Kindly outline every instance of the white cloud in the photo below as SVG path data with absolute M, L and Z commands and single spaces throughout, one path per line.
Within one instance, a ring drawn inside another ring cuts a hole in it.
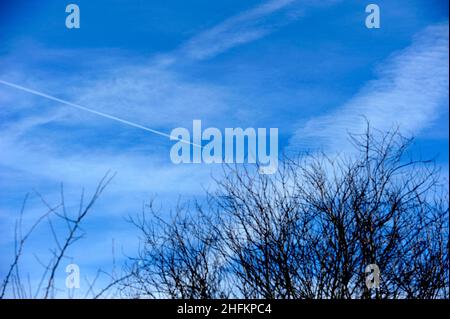
M 366 116 L 373 127 L 382 130 L 390 129 L 394 126 L 399 126 L 403 134 L 416 135 L 422 130 L 430 125 L 443 112 L 448 105 L 449 52 L 448 24 L 432 25 L 416 36 L 411 46 L 393 55 L 376 69 L 378 77 L 364 86 L 357 95 L 345 104 L 328 114 L 317 117 L 308 121 L 298 129 L 290 141 L 290 149 L 297 150 L 301 148 L 324 148 L 328 150 L 342 150 L 348 145 L 347 132 L 359 133 L 364 129 Z
M 271 27 L 264 23 L 266 17 L 278 11 L 283 9 L 292 4 L 296 0 L 271 0 L 230 18 L 206 31 L 203 32 L 189 40 L 182 48 L 181 51 L 190 58 L 195 59 L 204 59 L 220 53 L 236 46 L 261 38 L 270 32 Z

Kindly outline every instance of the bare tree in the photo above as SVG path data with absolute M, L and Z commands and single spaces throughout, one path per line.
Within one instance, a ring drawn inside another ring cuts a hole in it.
M 439 173 L 432 161 L 414 160 L 408 152 L 412 139 L 404 138 L 396 129 L 385 133 L 371 130 L 368 124 L 365 134 L 349 136 L 354 147 L 352 151 L 331 157 L 324 154 L 303 156 L 295 159 L 284 158 L 278 171 L 275 175 L 263 175 L 254 167 L 225 167 L 223 176 L 217 180 L 217 190 L 208 195 L 208 205 L 196 205 L 196 213 L 178 211 L 168 222 L 153 212 L 150 220 L 145 220 L 145 213 L 136 224 L 143 235 L 143 250 L 134 262 L 133 283 L 127 286 L 139 296 L 182 298 L 209 298 L 219 296 L 251 298 L 449 298 L 448 231 L 448 192 L 440 183 Z M 379 289 L 369 289 L 366 285 L 366 266 L 376 264 L 382 273 Z
M 314 158 L 300 168 L 302 178 L 298 180 L 297 185 L 307 213 L 314 216 L 314 244 L 315 254 L 325 279 L 316 297 L 335 298 L 369 298 L 373 296 L 366 286 L 364 270 L 367 265 L 376 264 L 381 272 L 381 285 L 379 290 L 375 290 L 375 298 L 420 298 L 442 294 L 448 294 L 448 271 L 448 207 L 443 202 L 448 198 L 448 194 L 441 194 L 441 205 L 436 205 L 433 198 L 439 190 L 438 173 L 432 162 L 410 159 L 407 152 L 412 140 L 403 138 L 396 130 L 383 134 L 379 132 L 371 132 L 369 125 L 364 135 L 350 137 L 357 152 L 352 158 L 339 157 L 331 159 L 324 156 Z M 412 290 L 407 289 L 406 269 L 410 269 L 410 273 L 416 280 Z M 443 235 L 433 238 L 425 237 L 431 230 Z M 431 270 L 427 270 L 435 260 L 430 260 L 430 254 L 439 260 Z M 418 282 L 428 281 L 428 286 L 420 288 Z
M 66 208 L 64 190 L 61 184 L 60 201 L 57 205 L 50 205 L 39 192 L 35 192 L 47 209 L 31 226 L 27 232 L 23 235 L 22 226 L 22 222 L 28 195 L 24 199 L 20 215 L 16 223 L 15 232 L 15 251 L 13 261 L 0 287 L 0 299 L 7 297 L 20 298 L 42 298 L 47 299 L 55 296 L 56 288 L 54 281 L 56 273 L 64 259 L 68 258 L 67 251 L 72 245 L 84 236 L 84 232 L 80 228 L 83 221 L 114 176 L 108 172 L 103 177 L 98 184 L 94 193 L 88 202 L 84 204 L 84 190 L 82 192 L 77 213 L 73 214 L 68 213 Z M 42 275 L 37 287 L 32 287 L 29 281 L 27 289 L 23 280 L 24 275 L 20 269 L 19 264 L 24 251 L 25 246 L 30 237 L 40 224 L 47 221 L 55 246 L 51 251 L 52 256 L 46 263 L 35 256 L 39 264 L 43 267 Z M 61 236 L 55 231 L 55 220 L 64 223 L 66 227 L 66 233 Z
M 206 201 L 180 204 L 168 213 L 160 208 L 156 209 L 153 201 L 143 207 L 141 214 L 129 220 L 139 229 L 140 246 L 137 256 L 130 258 L 119 277 L 114 271 L 110 276 L 111 281 L 96 294 L 93 288 L 95 278 L 88 290 L 94 298 L 106 297 L 111 292 L 116 296 L 139 298 L 182 298 L 199 299 L 222 298 L 278 298 L 293 299 L 318 298 L 449 298 L 449 223 L 448 188 L 441 184 L 442 179 L 433 161 L 414 159 L 408 151 L 414 140 L 402 136 L 397 129 L 383 133 L 373 130 L 368 126 L 362 135 L 349 135 L 353 149 L 336 155 L 322 153 L 283 159 L 277 172 L 272 175 L 261 174 L 257 166 L 224 166 L 223 175 L 216 179 L 215 191 L 206 193 Z M 44 273 L 36 294 L 45 298 L 54 296 L 54 279 L 56 271 L 67 254 L 67 248 L 81 237 L 79 225 L 111 179 L 107 174 L 102 180 L 89 203 L 84 207 L 82 197 L 79 212 L 74 218 L 65 212 L 63 189 L 60 203 L 52 207 L 42 198 L 47 210 L 26 233 L 22 234 L 22 212 L 16 226 L 16 247 L 14 260 L 0 289 L 0 297 L 4 297 L 8 287 L 15 298 L 29 296 L 20 275 L 19 262 L 25 243 L 35 228 L 44 220 L 48 220 L 56 245 L 52 258 L 44 267 Z M 380 271 L 380 284 L 375 289 L 367 285 L 365 269 L 374 264 Z M 50 216 L 55 216 L 67 223 L 67 234 L 61 242 L 54 230 Z
M 153 202 L 145 206 L 141 215 L 130 220 L 140 231 L 142 235 L 142 245 L 138 257 L 132 259 L 128 278 L 120 282 L 120 289 L 132 297 L 151 297 L 204 299 L 226 297 L 222 284 L 222 277 L 221 260 L 214 253 L 214 248 L 218 239 L 216 234 L 206 227 L 198 214 L 192 214 L 187 205 L 177 207 L 175 213 L 170 216 L 168 221 L 160 217 L 159 211 L 155 210 Z M 146 216 L 150 214 L 151 220 Z
M 311 296 L 310 285 L 311 279 L 308 266 L 309 245 L 306 240 L 311 226 L 311 216 L 304 214 L 297 189 L 294 183 L 297 177 L 297 172 L 289 163 L 284 163 L 275 176 L 261 175 L 258 170 L 253 170 L 246 168 L 241 169 L 228 167 L 222 180 L 217 180 L 218 189 L 214 194 L 210 194 L 211 213 L 214 217 L 209 223 L 221 240 L 220 244 L 217 249 L 219 254 L 227 261 L 228 278 L 233 282 L 235 296 L 250 298 L 306 298 Z

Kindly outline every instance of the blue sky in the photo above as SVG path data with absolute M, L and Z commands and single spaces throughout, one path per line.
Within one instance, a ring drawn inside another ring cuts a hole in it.
M 201 119 L 204 126 L 227 127 L 278 127 L 280 135 L 280 152 L 301 151 L 320 148 L 335 151 L 348 148 L 346 131 L 359 132 L 364 127 L 363 114 L 380 130 L 399 125 L 404 134 L 417 136 L 414 152 L 425 157 L 435 157 L 448 179 L 448 0 L 327 1 L 297 0 L 241 1 L 172 0 L 162 1 L 77 0 L 81 13 L 81 29 L 69 30 L 64 26 L 66 1 L 3 1 L 0 5 L 0 79 L 30 88 L 168 133 L 175 127 L 191 128 L 193 119 Z M 136 232 L 123 218 L 139 212 L 143 202 L 154 196 L 166 207 L 177 200 L 203 196 L 203 189 L 213 187 L 210 177 L 219 167 L 208 165 L 173 165 L 168 153 L 173 143 L 169 139 L 65 106 L 0 84 L 0 186 L 3 190 L 0 202 L 0 278 L 5 273 L 13 253 L 13 226 L 25 193 L 37 190 L 51 202 L 57 203 L 61 181 L 66 187 L 68 205 L 76 207 L 81 188 L 91 189 L 108 169 L 118 174 L 85 223 L 86 236 L 69 253 L 81 268 L 82 276 L 94 277 L 97 267 L 109 268 L 111 263 L 111 243 L 114 238 L 116 250 L 132 256 L 137 246 Z M 47 229 L 43 227 L 33 237 L 22 266 L 33 275 L 40 271 L 32 254 L 47 254 L 51 238 Z M 365 28 L 365 5 L 377 3 L 381 10 L 381 29 Z M 31 196 L 24 222 L 32 222 L 45 209 L 36 196 Z M 64 271 L 59 275 L 64 284 Z

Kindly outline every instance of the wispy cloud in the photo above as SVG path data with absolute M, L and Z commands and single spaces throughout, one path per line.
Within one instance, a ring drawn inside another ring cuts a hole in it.
M 121 52 L 114 51 L 116 58 L 108 56 L 108 66 L 102 63 L 106 52 L 95 50 L 77 52 L 69 50 L 52 50 L 33 45 L 33 59 L 26 59 L 21 50 L 16 50 L 12 55 L 1 57 L 2 79 L 28 87 L 86 107 L 169 133 L 174 126 L 189 126 L 196 117 L 206 121 L 230 121 L 233 115 L 230 110 L 238 99 L 227 88 L 200 81 L 195 81 L 174 69 L 155 64 L 155 60 L 124 59 Z M 65 107 L 56 102 L 28 95 L 4 86 L 0 88 L 0 100 L 2 116 L 0 145 L 9 151 L 0 160 L 3 170 L 23 171 L 35 178 L 40 177 L 44 183 L 66 180 L 82 186 L 86 179 L 86 171 L 96 179 L 108 169 L 118 170 L 123 178 L 120 183 L 128 192 L 150 190 L 176 193 L 181 190 L 173 187 L 171 183 L 182 185 L 179 181 L 184 179 L 188 185 L 193 180 L 185 177 L 186 170 L 190 177 L 197 168 L 167 166 L 167 148 L 171 143 L 162 139 L 164 152 L 158 152 L 162 144 L 154 145 L 155 137 L 145 137 L 145 146 L 133 141 L 134 137 L 142 138 L 138 132 L 125 129 L 122 135 L 132 144 L 125 147 L 118 141 L 121 137 L 116 135 L 109 141 L 103 137 L 100 144 L 83 138 L 79 130 L 96 131 L 105 138 L 112 131 L 117 134 L 116 125 L 82 112 Z M 193 37 L 167 56 L 176 56 L 178 60 L 188 56 L 195 60 L 211 56 L 265 35 L 274 25 L 271 16 L 292 6 L 295 0 L 271 0 L 232 17 Z M 203 176 L 194 180 L 199 185 L 209 177 L 210 167 L 198 173 Z M 54 72 L 53 67 L 67 70 L 67 60 L 76 72 Z M 152 184 L 156 177 L 169 182 Z M 73 56 L 82 56 L 79 62 L 73 60 Z M 39 67 L 45 58 L 46 68 Z M 140 147 L 145 148 L 145 154 L 139 151 Z M 23 180 L 24 187 L 28 181 Z
M 318 5 L 311 1 L 283 0 L 270 0 L 248 10 L 237 14 L 189 39 L 176 50 L 149 60 L 140 60 L 127 62 L 119 52 L 107 58 L 109 68 L 103 62 L 106 52 L 99 50 L 82 50 L 78 52 L 67 50 L 51 50 L 34 45 L 25 51 L 32 49 L 33 55 L 31 60 L 21 53 L 2 58 L 2 79 L 28 88 L 47 93 L 59 98 L 88 107 L 95 111 L 103 113 L 142 125 L 165 130 L 178 126 L 190 124 L 187 119 L 201 118 L 205 121 L 217 121 L 224 114 L 230 114 L 229 108 L 239 99 L 226 88 L 200 81 L 193 81 L 173 68 L 168 68 L 178 62 L 185 63 L 189 61 L 193 62 L 214 56 L 232 48 L 260 38 L 299 17 L 289 12 Z M 78 112 L 61 110 L 61 106 L 50 105 L 53 111 L 47 110 L 42 106 L 43 102 L 23 95 L 0 90 L 0 100 L 9 103 L 13 98 L 15 106 L 24 105 L 28 119 L 21 119 L 7 128 L 12 132 L 30 130 L 35 126 L 47 123 L 64 121 L 83 125 L 94 122 L 102 126 L 102 122 Z M 74 56 L 82 56 L 81 62 L 73 63 L 89 70 L 76 75 L 80 72 L 61 74 L 56 74 L 51 71 L 46 73 L 41 69 L 36 70 L 36 76 L 29 76 L 35 66 L 44 61 L 61 66 L 63 61 L 72 60 Z M 41 105 L 38 113 L 33 106 L 37 103 Z M 337 2 L 335 0 L 328 0 L 320 5 Z M 46 120 L 41 114 L 52 114 Z
M 342 150 L 347 144 L 348 132 L 361 132 L 365 125 L 365 118 L 377 129 L 383 130 L 398 126 L 404 134 L 410 134 L 415 135 L 428 126 L 448 107 L 448 83 L 449 52 L 448 23 L 429 27 L 415 37 L 412 45 L 400 52 L 393 55 L 376 69 L 377 79 L 366 84 L 355 97 L 342 106 L 325 115 L 319 116 L 308 121 L 298 129 L 290 141 L 290 149 L 306 148 L 313 149 L 319 147 L 334 150 Z
M 195 36 L 182 45 L 176 53 L 183 58 L 187 58 L 195 60 L 201 60 L 209 58 L 224 52 L 237 46 L 245 44 L 259 39 L 298 19 L 304 14 L 304 10 L 310 7 L 319 6 L 324 6 L 338 2 L 338 0 L 326 0 L 319 3 L 312 1 L 282 0 L 271 0 L 231 17 L 207 30 L 206 30 Z M 173 59 L 167 59 L 172 61 L 176 60 L 174 56 Z
M 234 47 L 260 38 L 270 33 L 274 26 L 273 24 L 267 24 L 268 17 L 272 14 L 280 11 L 293 4 L 296 0 L 273 0 L 239 14 L 230 18 L 208 30 L 205 31 L 189 40 L 186 44 L 182 46 L 181 51 L 189 57 L 193 59 L 204 59 L 220 53 Z

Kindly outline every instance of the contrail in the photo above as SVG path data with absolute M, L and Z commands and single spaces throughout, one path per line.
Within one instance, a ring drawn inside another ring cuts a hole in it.
M 178 138 L 160 131 L 149 128 L 136 123 L 131 122 L 127 120 L 119 118 L 115 116 L 98 111 L 92 109 L 87 107 L 64 100 L 41 92 L 31 89 L 6 81 L 0 79 L 0 83 L 10 87 L 48 99 L 57 102 L 100 116 L 106 118 L 140 129 L 162 136 L 174 139 L 184 143 L 199 147 L 201 148 L 202 146 L 198 144 Z

